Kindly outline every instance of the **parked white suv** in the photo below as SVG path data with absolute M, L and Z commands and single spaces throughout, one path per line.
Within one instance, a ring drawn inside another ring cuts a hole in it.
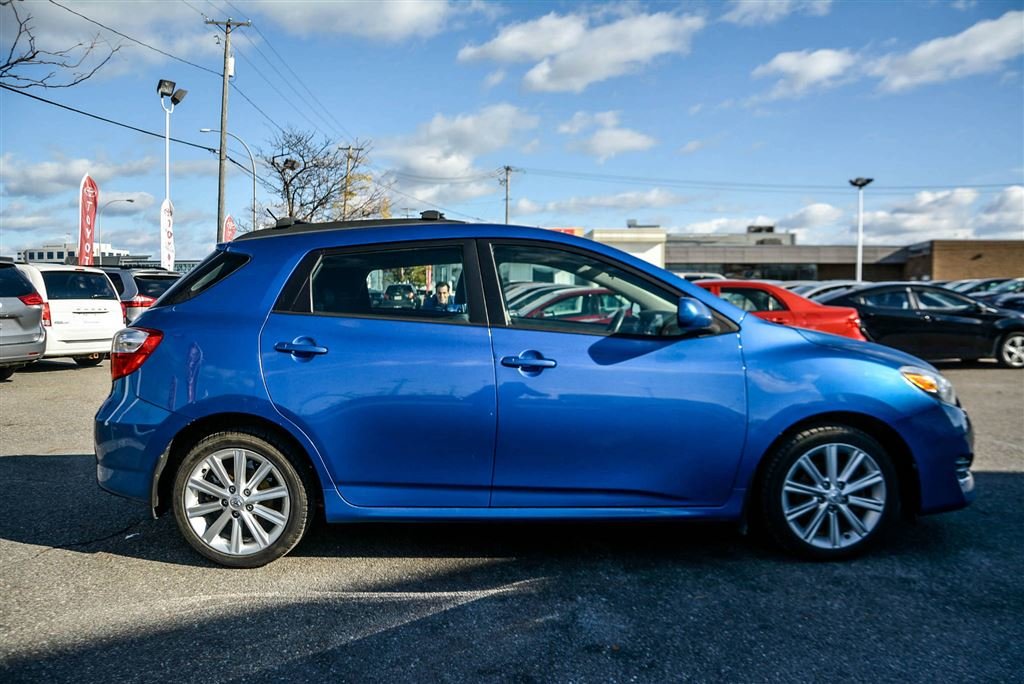
M 81 366 L 97 365 L 110 352 L 112 338 L 125 324 L 124 308 L 108 276 L 98 268 L 39 263 L 35 264 L 17 264 L 18 268 L 27 276 L 43 299 L 43 324 L 47 331 L 44 358 L 71 357 Z

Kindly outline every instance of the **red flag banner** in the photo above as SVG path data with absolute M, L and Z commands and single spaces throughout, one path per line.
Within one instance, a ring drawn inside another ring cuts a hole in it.
M 234 219 L 229 214 L 225 218 L 223 230 L 223 238 L 224 242 L 231 242 L 235 237 L 237 228 Z
M 80 226 L 78 252 L 78 265 L 91 266 L 94 262 L 94 247 L 95 223 L 99 191 L 96 182 L 86 173 L 81 181 L 79 203 Z

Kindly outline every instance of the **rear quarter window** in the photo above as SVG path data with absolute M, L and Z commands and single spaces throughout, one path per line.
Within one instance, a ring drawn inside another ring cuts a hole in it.
M 62 271 L 43 271 L 42 276 L 47 292 L 47 300 L 119 299 L 107 276 L 101 273 L 77 271 Z
M 158 303 L 161 306 L 170 306 L 182 303 L 191 299 L 222 281 L 249 261 L 250 257 L 243 254 L 221 251 L 217 251 L 206 259 L 188 274 L 175 281 L 173 285 L 165 292 Z
M 14 266 L 0 268 L 0 297 L 18 297 L 33 293 L 35 289 L 25 276 Z
M 177 277 L 165 276 L 135 276 L 134 278 L 139 294 L 149 297 L 158 298 L 172 286 L 178 279 Z

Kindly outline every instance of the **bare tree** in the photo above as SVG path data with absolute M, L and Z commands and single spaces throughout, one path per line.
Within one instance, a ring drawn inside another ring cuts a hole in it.
M 386 187 L 375 181 L 366 169 L 368 144 L 360 144 L 362 151 L 348 150 L 325 138 L 318 139 L 315 133 L 289 128 L 272 137 L 269 149 L 259 149 L 258 155 L 262 162 L 274 171 L 270 181 L 276 188 L 276 194 L 281 198 L 280 213 L 304 221 L 321 221 L 348 218 L 364 218 L 389 215 L 390 207 L 386 193 Z
M 121 46 L 115 46 L 91 68 L 82 68 L 83 63 L 96 51 L 101 41 L 98 33 L 89 44 L 79 43 L 65 49 L 53 51 L 45 50 L 37 47 L 30 14 L 20 15 L 18 5 L 22 0 L 0 0 L 2 21 L 6 23 L 11 15 L 17 27 L 4 63 L 0 67 L 0 83 L 13 88 L 24 89 L 33 87 L 52 88 L 64 88 L 73 86 L 91 77 L 110 60 Z M 59 80 L 54 80 L 59 74 L 64 77 Z

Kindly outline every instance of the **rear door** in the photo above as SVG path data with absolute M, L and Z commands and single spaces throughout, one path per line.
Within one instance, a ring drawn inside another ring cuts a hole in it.
M 120 300 L 109 278 L 100 271 L 81 269 L 62 269 L 58 270 L 42 270 L 41 274 L 46 290 L 46 298 L 49 303 L 53 334 L 64 342 L 93 342 L 112 339 L 113 335 L 123 327 L 124 320 Z
M 267 389 L 277 409 L 309 435 L 323 455 L 338 490 L 350 504 L 371 507 L 487 507 L 489 499 L 493 462 L 496 409 L 493 361 L 473 242 L 434 241 L 318 252 L 308 255 L 289 283 L 261 333 L 261 359 Z M 370 289 L 387 292 L 392 285 L 409 283 L 433 289 L 441 281 L 454 292 L 454 305 L 445 310 L 395 307 L 387 299 L 371 299 Z
M 927 324 L 920 319 L 910 299 L 909 289 L 905 286 L 893 286 L 852 296 L 852 300 L 860 304 L 861 319 L 872 341 L 897 348 L 916 355 L 921 347 L 921 335 L 927 332 Z

